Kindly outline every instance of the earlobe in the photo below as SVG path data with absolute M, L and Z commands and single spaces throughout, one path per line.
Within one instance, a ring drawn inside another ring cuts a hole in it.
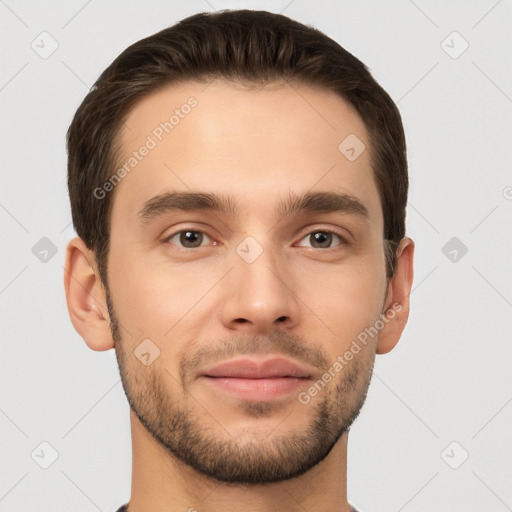
M 69 315 L 75 329 L 92 350 L 103 351 L 114 347 L 114 342 L 110 330 L 110 322 L 106 304 L 105 291 L 98 274 L 93 253 L 86 246 L 82 239 L 76 237 L 69 242 L 66 249 L 66 257 L 64 273 L 64 284 L 67 304 Z
M 402 334 L 408 319 L 410 302 L 409 301 L 412 286 L 413 276 L 413 266 L 414 244 L 413 240 L 405 236 L 401 241 L 397 251 L 397 262 L 395 274 L 391 279 L 388 288 L 388 292 L 385 303 L 385 310 L 383 314 L 388 320 L 380 332 L 376 350 L 376 354 L 384 354 L 390 352 L 397 344 Z

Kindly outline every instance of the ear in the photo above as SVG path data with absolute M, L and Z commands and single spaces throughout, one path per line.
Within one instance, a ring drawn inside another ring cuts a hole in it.
M 376 352 L 378 354 L 383 354 L 387 353 L 393 349 L 399 341 L 408 319 L 409 313 L 409 300 L 413 278 L 413 266 L 414 244 L 413 240 L 404 236 L 399 245 L 397 251 L 397 261 L 396 270 L 388 285 L 388 290 L 383 313 L 388 320 L 380 332 Z
M 67 305 L 71 321 L 76 330 L 92 350 L 103 351 L 114 347 L 114 342 L 110 330 L 110 322 L 106 302 L 106 294 L 98 272 L 94 255 L 92 251 L 88 249 L 81 238 L 76 237 L 69 242 L 66 249 L 66 255 L 64 277 L 64 283 Z

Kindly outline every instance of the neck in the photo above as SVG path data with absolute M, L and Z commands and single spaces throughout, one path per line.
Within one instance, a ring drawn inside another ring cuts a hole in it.
M 347 432 L 343 435 L 325 459 L 303 475 L 278 483 L 259 485 L 226 484 L 206 477 L 174 457 L 149 434 L 132 411 L 130 411 L 132 440 L 132 492 L 127 512 L 172 512 L 176 511 L 199 512 L 222 512 L 248 510 L 262 512 L 274 512 L 279 509 L 294 512 L 309 510 L 317 512 L 349 512 L 346 489 Z

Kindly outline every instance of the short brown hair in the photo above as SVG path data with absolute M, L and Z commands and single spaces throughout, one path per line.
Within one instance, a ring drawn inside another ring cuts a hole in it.
M 321 31 L 281 15 L 264 11 L 238 10 L 224 10 L 213 13 L 199 13 L 186 18 L 174 25 L 135 43 L 122 52 L 102 73 L 77 110 L 67 133 L 68 165 L 68 183 L 73 223 L 77 234 L 94 253 L 102 281 L 108 290 L 107 268 L 112 193 L 100 200 L 93 193 L 114 175 L 116 160 L 116 138 L 126 117 L 137 101 L 164 86 L 191 81 L 210 81 L 217 78 L 262 86 L 269 83 L 283 80 L 318 87 L 337 94 L 355 108 L 369 132 L 372 169 L 379 192 L 384 221 L 383 234 L 387 279 L 393 276 L 396 266 L 396 250 L 400 241 L 405 235 L 405 221 L 408 187 L 406 144 L 400 113 L 391 98 L 372 76 L 364 64 Z

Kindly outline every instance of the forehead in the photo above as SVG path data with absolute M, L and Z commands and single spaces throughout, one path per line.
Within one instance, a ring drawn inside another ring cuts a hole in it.
M 352 107 L 335 93 L 296 84 L 274 84 L 264 87 L 250 88 L 217 80 L 208 84 L 191 82 L 166 87 L 144 98 L 129 112 L 119 136 L 118 170 L 124 166 L 123 176 L 115 188 L 113 214 L 128 217 L 132 220 L 143 204 L 153 197 L 171 191 L 219 192 L 232 197 L 248 211 L 279 202 L 291 192 L 302 193 L 310 190 L 343 192 L 360 198 L 376 221 L 381 217 L 380 204 L 371 166 L 369 137 L 363 121 Z

